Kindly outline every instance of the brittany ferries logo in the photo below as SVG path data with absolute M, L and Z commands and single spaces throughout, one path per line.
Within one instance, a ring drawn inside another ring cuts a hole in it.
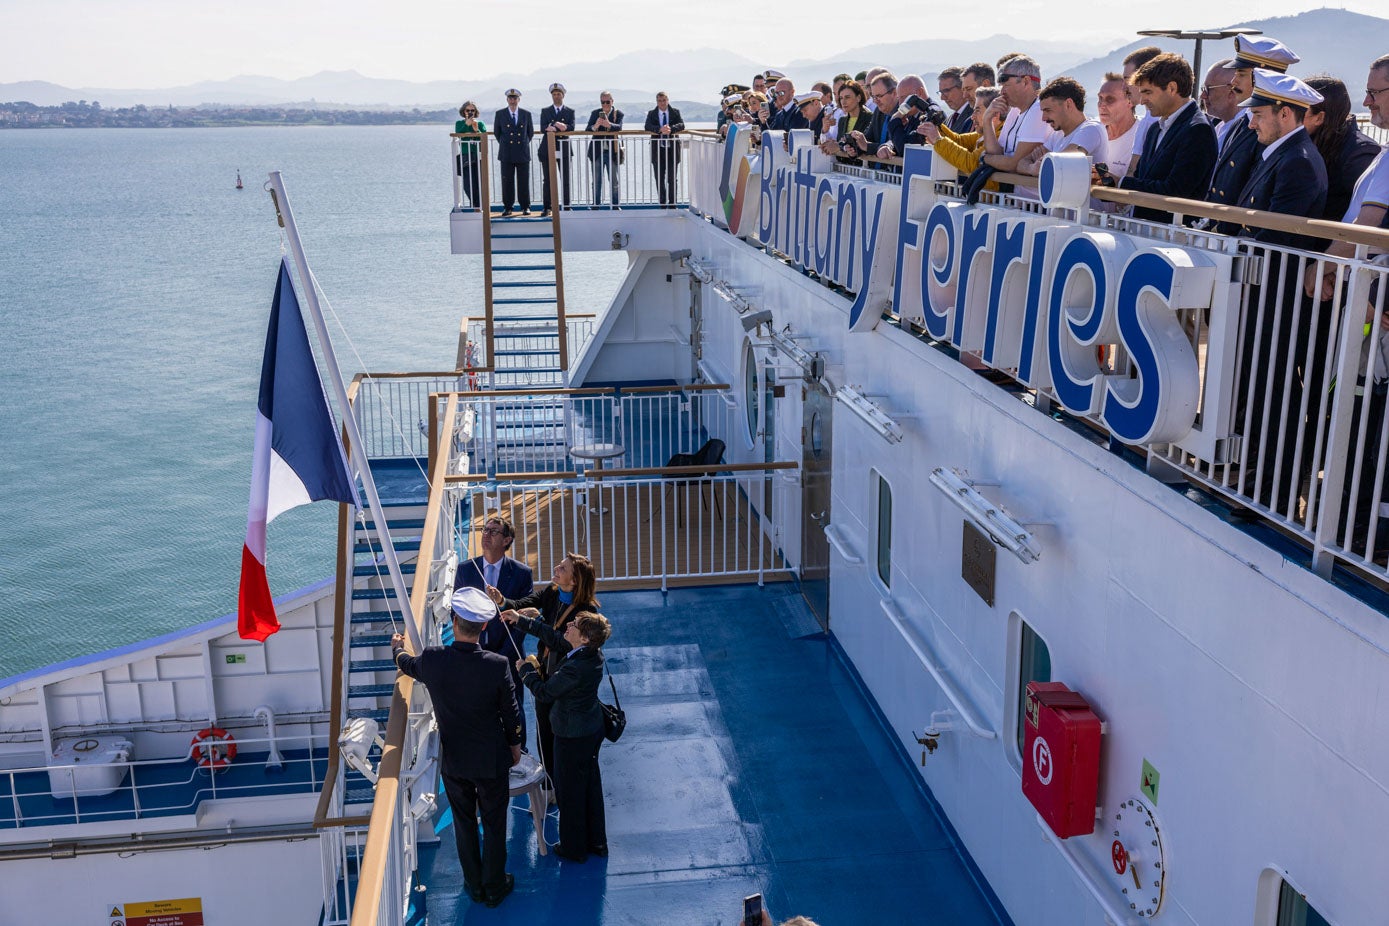
M 730 123 L 723 150 L 718 191 L 726 226 L 735 234 L 739 234 L 742 228 L 747 193 L 752 172 L 752 165 L 748 157 L 750 148 L 750 131 L 737 123 Z

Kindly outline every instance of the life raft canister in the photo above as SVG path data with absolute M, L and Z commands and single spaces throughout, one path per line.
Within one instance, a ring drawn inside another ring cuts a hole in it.
M 221 769 L 227 767 L 237 754 L 237 747 L 234 738 L 225 729 L 213 727 L 203 729 L 196 734 L 190 745 L 190 751 L 197 756 L 197 765 L 201 768 Z

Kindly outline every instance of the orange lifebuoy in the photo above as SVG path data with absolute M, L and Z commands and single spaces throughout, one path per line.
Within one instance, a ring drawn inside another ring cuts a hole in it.
M 213 727 L 203 729 L 196 734 L 190 745 L 190 752 L 197 757 L 197 763 L 200 768 L 222 769 L 228 766 L 238 753 L 234 738 L 225 729 Z

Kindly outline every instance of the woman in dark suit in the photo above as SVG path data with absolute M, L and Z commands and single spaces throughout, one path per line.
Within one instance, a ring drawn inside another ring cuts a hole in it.
M 1351 113 L 1352 103 L 1347 89 L 1342 81 L 1333 77 L 1313 77 L 1306 80 L 1307 85 L 1322 94 L 1324 102 L 1311 106 L 1304 117 L 1303 125 L 1323 158 L 1328 177 L 1328 191 L 1324 211 L 1319 217 L 1331 221 L 1341 221 L 1349 205 L 1356 182 L 1381 150 L 1379 144 L 1359 129 Z M 1323 240 L 1318 250 L 1324 250 L 1330 243 Z
M 539 591 L 520 599 L 509 599 L 490 586 L 487 591 L 502 612 L 502 618 L 524 632 L 538 638 L 538 663 L 541 679 L 549 678 L 571 649 L 563 634 L 566 626 L 582 611 L 598 611 L 599 603 L 596 597 L 596 575 L 591 561 L 581 554 L 569 553 L 554 567 L 551 583 Z M 536 743 L 540 759 L 552 781 L 556 778 L 550 704 L 536 702 L 537 736 Z
M 862 151 L 850 137 L 856 131 L 867 133 L 873 116 L 866 108 L 867 95 L 863 87 L 858 81 L 850 80 L 842 84 L 839 91 L 840 116 L 837 125 L 836 140 L 822 142 L 822 151 L 839 156 L 840 161 L 846 163 L 854 163 L 856 158 L 868 153 L 866 149 Z M 851 156 L 843 157 L 844 153 Z
M 537 704 L 549 704 L 554 736 L 554 759 L 559 812 L 560 838 L 556 854 L 571 861 L 584 862 L 589 854 L 604 856 L 608 855 L 602 785 L 598 756 L 604 736 L 604 723 L 597 692 L 604 673 L 604 659 L 600 649 L 610 636 L 610 625 L 602 615 L 584 611 L 567 623 L 563 635 L 569 649 L 549 678 L 541 679 L 538 658 L 532 655 L 518 664 L 523 682 L 534 694 Z

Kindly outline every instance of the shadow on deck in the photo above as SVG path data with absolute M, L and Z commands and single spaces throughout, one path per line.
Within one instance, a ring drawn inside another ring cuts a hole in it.
M 606 651 L 630 723 L 620 744 L 605 744 L 602 752 L 610 857 L 577 864 L 539 855 L 524 799 L 514 801 L 508 867 L 516 876 L 516 892 L 495 910 L 470 902 L 464 894 L 451 829 L 444 830 L 439 847 L 421 852 L 421 876 L 428 890 L 417 894 L 413 921 L 440 924 L 484 923 L 643 924 L 738 924 L 743 896 L 762 891 L 775 922 L 801 913 L 826 926 L 865 923 L 997 924 L 1010 922 L 969 859 L 832 637 L 821 632 L 793 586 L 746 586 L 600 594 L 615 631 Z M 552 843 L 559 834 L 552 814 L 545 834 Z

